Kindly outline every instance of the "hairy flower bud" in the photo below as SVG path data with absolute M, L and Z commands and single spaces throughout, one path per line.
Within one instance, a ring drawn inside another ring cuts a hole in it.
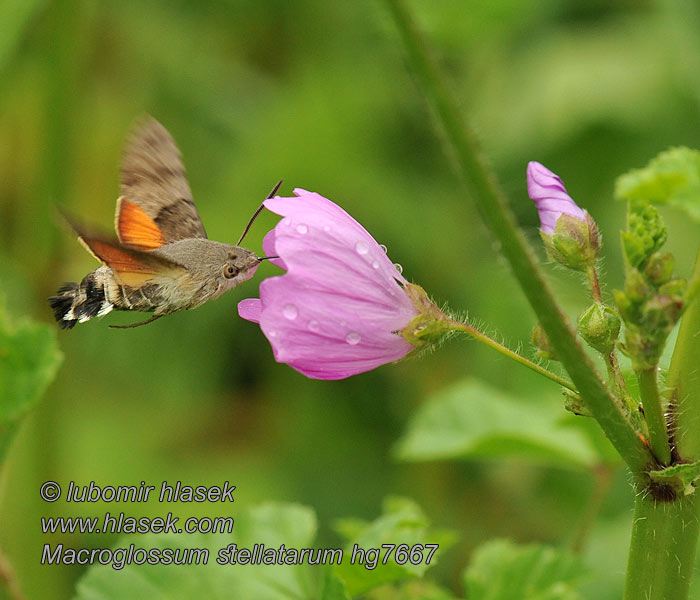
M 594 303 L 579 316 L 578 323 L 578 329 L 584 339 L 590 346 L 603 354 L 609 354 L 613 350 L 620 331 L 621 321 L 617 313 L 612 307 L 598 303 Z
M 537 206 L 541 224 L 541 236 L 551 259 L 575 270 L 585 270 L 593 266 L 600 250 L 600 239 L 597 227 L 589 214 L 578 206 L 568 194 L 562 181 L 558 176 L 539 163 L 530 161 L 527 170 L 528 194 Z

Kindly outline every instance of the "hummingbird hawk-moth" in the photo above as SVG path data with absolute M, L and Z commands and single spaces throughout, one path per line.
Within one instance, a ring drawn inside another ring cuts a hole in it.
M 152 312 L 153 316 L 145 321 L 120 327 L 135 327 L 180 310 L 196 308 L 252 277 L 261 261 L 269 257 L 260 257 L 239 245 L 262 206 L 254 214 L 236 246 L 209 240 L 193 200 L 179 150 L 169 132 L 155 119 L 148 117 L 135 127 L 126 144 L 121 166 L 120 196 L 117 201 L 115 220 L 116 238 L 94 234 L 71 223 L 82 244 L 103 265 L 85 276 L 80 283 L 65 283 L 49 301 L 57 321 L 64 330 L 114 310 Z M 269 196 L 274 195 L 281 181 Z

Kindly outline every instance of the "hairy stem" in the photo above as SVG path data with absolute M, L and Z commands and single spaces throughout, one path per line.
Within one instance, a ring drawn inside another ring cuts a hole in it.
M 698 511 L 700 504 L 700 495 L 696 493 L 673 501 L 662 501 L 649 494 L 640 494 L 636 496 L 633 528 L 628 561 L 624 600 L 682 600 L 687 598 L 693 568 L 699 530 Z
M 587 273 L 591 289 L 592 296 L 595 302 L 602 305 L 602 297 L 600 288 L 598 272 L 594 265 L 588 268 Z
M 505 197 L 479 147 L 475 137 L 463 121 L 454 99 L 444 82 L 409 14 L 401 0 L 386 0 L 404 43 L 411 64 L 456 156 L 458 167 L 470 198 L 477 206 L 483 219 L 500 243 L 502 250 L 559 358 L 588 407 L 620 454 L 638 478 L 654 464 L 654 459 L 646 446 L 637 434 L 632 424 L 606 388 L 578 340 L 568 320 L 557 304 L 532 251 L 520 230 Z
M 657 378 L 658 367 L 637 371 L 640 394 L 648 429 L 652 451 L 660 464 L 669 465 L 671 461 L 671 454 L 669 441 L 668 428 L 658 388 Z
M 451 321 L 453 329 L 459 331 L 463 332 L 509 358 L 537 373 L 546 377 L 552 381 L 574 392 L 577 392 L 575 386 L 569 381 L 550 371 L 503 345 L 466 323 L 455 321 Z

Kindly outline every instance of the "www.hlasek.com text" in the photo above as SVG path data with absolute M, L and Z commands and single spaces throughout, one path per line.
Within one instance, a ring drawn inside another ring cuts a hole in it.
M 355 544 L 350 552 L 337 548 L 288 548 L 283 544 L 277 547 L 267 547 L 263 544 L 254 544 L 252 548 L 240 547 L 233 543 L 219 549 L 216 555 L 216 564 L 223 565 L 324 565 L 341 564 L 350 553 L 349 564 L 357 564 L 371 570 L 388 563 L 429 565 L 439 544 L 385 544 L 376 548 L 362 548 Z M 72 548 L 59 544 L 52 546 L 45 543 L 40 564 L 49 565 L 90 565 L 94 564 L 111 565 L 113 569 L 120 570 L 129 565 L 207 565 L 211 555 L 210 549 L 173 547 L 145 549 L 131 544 L 127 547 L 117 548 Z

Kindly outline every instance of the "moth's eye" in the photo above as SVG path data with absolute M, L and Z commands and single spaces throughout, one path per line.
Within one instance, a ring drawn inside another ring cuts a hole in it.
M 239 270 L 235 267 L 234 266 L 229 264 L 225 266 L 223 270 L 223 274 L 225 278 L 230 279 L 234 277 L 238 274 Z

